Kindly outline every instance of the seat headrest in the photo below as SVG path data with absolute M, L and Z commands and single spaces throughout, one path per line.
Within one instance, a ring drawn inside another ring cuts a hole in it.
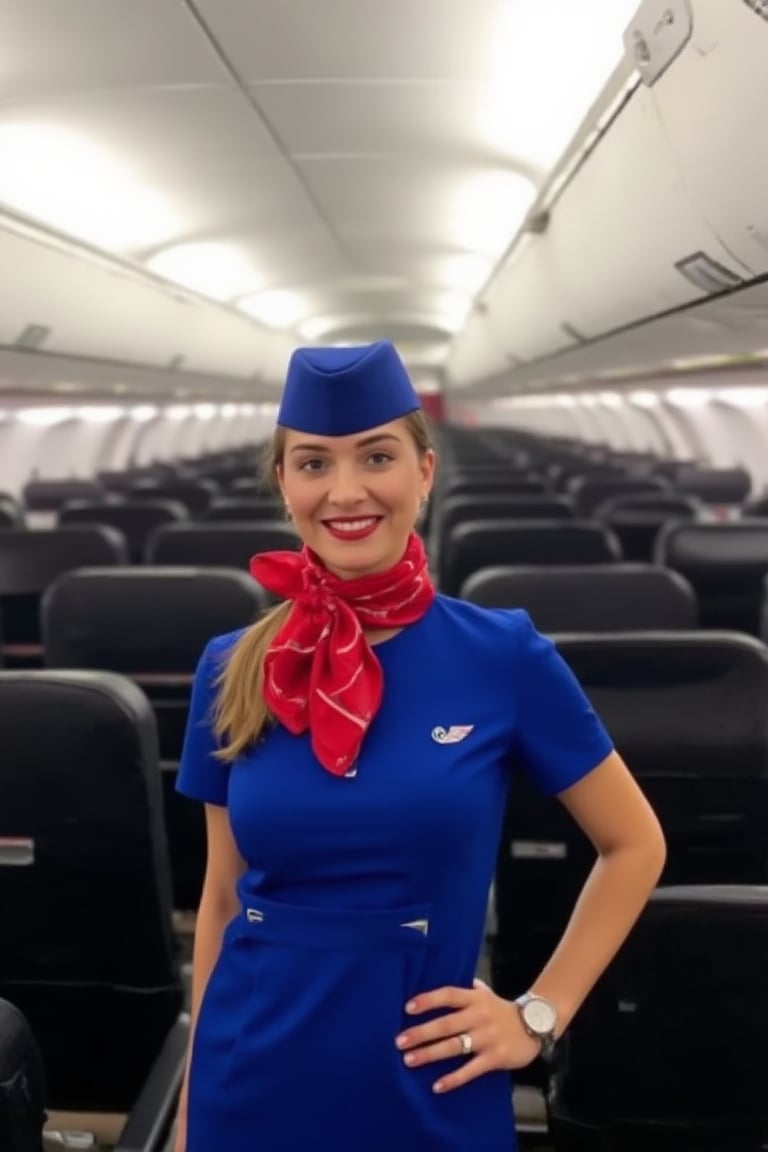
M 31 531 L 24 529 L 3 530 L 0 552 L 0 595 L 14 595 L 39 593 L 63 572 L 84 566 L 128 565 L 129 553 L 126 539 L 117 529 L 99 524 L 89 524 Z
M 607 527 L 592 521 L 576 520 L 516 520 L 500 518 L 491 520 L 462 522 L 450 530 L 449 541 L 455 547 L 485 546 L 501 537 L 513 539 L 521 554 L 521 560 L 525 562 L 525 549 L 533 548 L 552 553 L 553 557 L 566 556 L 571 549 L 584 553 L 583 562 L 598 561 L 606 558 L 621 560 L 621 546 L 615 534 Z
M 486 607 L 521 607 L 530 612 L 537 627 L 547 633 L 577 628 L 590 632 L 609 632 L 633 630 L 690 629 L 696 627 L 698 620 L 696 597 L 689 583 L 677 573 L 653 565 L 620 563 L 546 566 L 490 567 L 477 572 L 466 581 L 461 590 L 461 597 Z
M 684 573 L 704 575 L 738 567 L 743 573 L 761 575 L 768 570 L 768 523 L 759 520 L 751 521 L 744 520 L 728 523 L 675 523 L 663 528 L 656 544 L 656 560 Z
M 108 672 L 60 670 L 0 671 L 0 728 L 6 745 L 14 751 L 3 763 L 3 781 L 11 787 L 14 778 L 25 786 L 19 789 L 13 806 L 29 806 L 29 828 L 47 822 L 56 824 L 74 805 L 85 820 L 103 804 L 113 811 L 121 795 L 134 795 L 137 763 L 147 764 L 140 771 L 157 770 L 157 741 L 155 717 L 147 697 L 130 679 Z M 25 787 L 30 780 L 37 782 L 34 788 Z
M 733 780 L 758 772 L 768 777 L 768 648 L 759 641 L 741 633 L 705 631 L 557 635 L 552 638 L 636 773 L 672 771 L 704 777 L 712 771 L 722 774 L 724 762 Z
M 290 525 L 266 520 L 262 521 L 223 521 L 170 524 L 157 528 L 152 534 L 147 544 L 146 563 L 151 564 L 213 565 L 240 568 L 247 571 L 250 558 L 258 552 L 273 550 L 297 550 L 302 543 Z
M 102 668 L 125 673 L 193 673 L 203 647 L 212 636 L 232 632 L 252 624 L 269 603 L 266 594 L 248 573 L 224 568 L 140 567 L 131 568 L 83 569 L 63 575 L 46 591 L 40 611 L 46 663 L 49 667 Z

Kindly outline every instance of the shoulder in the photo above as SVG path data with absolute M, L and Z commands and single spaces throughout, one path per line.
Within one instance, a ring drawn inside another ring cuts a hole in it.
M 244 635 L 249 631 L 249 627 L 244 627 L 225 634 L 220 634 L 212 637 L 208 642 L 205 650 L 209 657 L 215 659 L 221 657 L 226 657 Z
M 208 641 L 201 655 L 198 667 L 198 672 L 206 676 L 216 677 L 225 665 L 231 652 L 243 636 L 248 632 L 249 628 L 245 627 L 228 633 L 215 635 Z
M 489 609 L 438 593 L 435 604 L 436 623 L 455 635 L 463 638 L 474 646 L 491 652 L 496 651 L 506 656 L 524 653 L 538 634 L 527 611 L 520 609 Z
M 477 670 L 484 669 L 493 677 L 503 677 L 506 681 L 512 675 L 516 675 L 536 651 L 536 646 L 544 640 L 537 632 L 527 611 L 520 609 L 490 609 L 438 594 L 433 611 L 435 629 L 442 645 L 450 651 L 453 658 L 468 659 Z

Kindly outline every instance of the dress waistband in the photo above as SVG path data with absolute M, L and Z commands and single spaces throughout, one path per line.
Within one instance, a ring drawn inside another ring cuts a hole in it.
M 423 949 L 429 940 L 431 905 L 424 903 L 382 910 L 362 910 L 297 906 L 254 896 L 245 899 L 240 918 L 241 931 L 268 942 L 293 944 L 326 949 L 345 947 L 387 947 L 399 949 Z

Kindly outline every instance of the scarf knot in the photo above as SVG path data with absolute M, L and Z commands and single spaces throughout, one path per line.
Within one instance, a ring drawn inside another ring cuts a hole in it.
M 354 764 L 367 731 L 381 704 L 384 677 L 378 659 L 363 633 L 366 626 L 382 630 L 403 627 L 423 617 L 437 594 L 429 576 L 426 554 L 421 539 L 412 532 L 403 559 L 387 571 L 344 581 L 329 571 L 316 554 L 306 547 L 300 552 L 267 552 L 251 558 L 250 571 L 256 581 L 293 604 L 287 619 L 264 658 L 264 698 L 271 712 L 295 735 L 310 730 L 313 750 L 323 767 L 335 775 L 343 775 Z

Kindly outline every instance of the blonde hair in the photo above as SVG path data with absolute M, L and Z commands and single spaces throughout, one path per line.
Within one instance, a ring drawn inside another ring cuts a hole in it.
M 261 738 L 264 728 L 273 720 L 264 701 L 264 658 L 268 649 L 287 620 L 293 604 L 288 600 L 271 609 L 247 629 L 231 649 L 225 666 L 215 683 L 217 690 L 214 706 L 213 727 L 218 744 L 217 759 L 230 763 Z M 277 488 L 277 469 L 282 464 L 287 431 L 279 425 L 265 452 L 260 469 L 265 487 Z M 421 409 L 407 415 L 403 421 L 421 457 L 432 448 L 431 424 Z

